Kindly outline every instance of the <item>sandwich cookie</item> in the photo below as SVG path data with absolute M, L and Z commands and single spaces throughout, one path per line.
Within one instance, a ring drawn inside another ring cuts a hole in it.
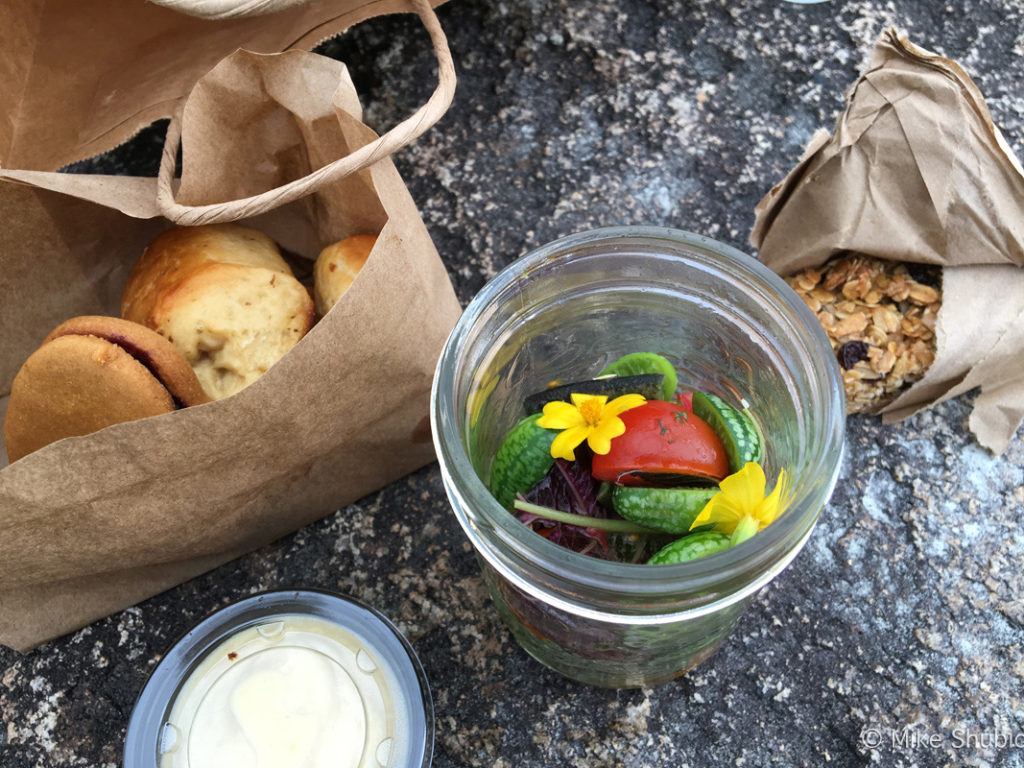
M 40 347 L 26 361 L 13 381 L 5 426 L 5 442 L 9 458 L 12 462 L 52 442 L 68 437 L 84 435 L 114 424 L 162 414 L 209 400 L 187 362 L 171 343 L 152 330 L 128 321 L 110 317 L 84 316 L 66 321 L 49 334 Z

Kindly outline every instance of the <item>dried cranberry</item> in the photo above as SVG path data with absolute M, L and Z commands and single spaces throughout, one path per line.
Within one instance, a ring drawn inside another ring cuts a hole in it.
M 843 344 L 838 350 L 837 355 L 840 364 L 844 369 L 849 370 L 858 362 L 867 359 L 868 355 L 868 345 L 862 341 L 850 341 Z
M 908 263 L 905 265 L 908 275 L 916 282 L 937 289 L 941 288 L 941 268 L 933 265 L 914 263 Z

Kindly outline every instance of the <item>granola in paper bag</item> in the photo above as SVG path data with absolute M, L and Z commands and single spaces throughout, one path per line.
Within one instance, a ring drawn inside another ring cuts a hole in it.
M 751 239 L 763 262 L 784 276 L 818 316 L 831 341 L 842 369 L 851 412 L 881 412 L 887 422 L 901 419 L 944 400 L 980 387 L 968 424 L 982 445 L 1001 454 L 1024 419 L 1024 202 L 1024 170 L 995 125 L 980 91 L 959 64 L 915 45 L 895 29 L 887 29 L 878 41 L 866 70 L 851 89 L 834 132 L 816 132 L 797 166 L 758 203 Z
M 935 326 L 941 302 L 941 286 L 938 280 L 938 270 L 918 271 L 915 277 L 905 265 L 859 255 L 848 255 L 831 260 L 822 269 L 808 268 L 786 280 L 815 314 L 825 330 L 841 368 L 847 396 L 848 412 L 855 413 L 870 411 L 891 402 L 905 387 L 921 379 L 935 358 Z

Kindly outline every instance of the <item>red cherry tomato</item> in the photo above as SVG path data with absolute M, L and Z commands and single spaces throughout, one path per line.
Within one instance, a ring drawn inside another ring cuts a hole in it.
M 613 439 L 609 454 L 593 456 L 592 473 L 597 480 L 629 485 L 644 485 L 657 482 L 657 475 L 680 475 L 699 479 L 719 481 L 729 474 L 728 458 L 721 441 L 709 425 L 681 404 L 653 400 L 619 415 L 626 427 L 625 433 Z

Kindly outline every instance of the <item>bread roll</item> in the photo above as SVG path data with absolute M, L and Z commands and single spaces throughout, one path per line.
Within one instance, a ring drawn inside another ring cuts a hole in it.
M 352 236 L 324 248 L 316 260 L 314 271 L 314 289 L 317 313 L 321 316 L 325 315 L 350 286 L 367 259 L 377 239 L 375 235 L 360 234 Z
M 232 395 L 255 381 L 299 341 L 316 320 L 313 302 L 305 288 L 295 279 L 274 242 L 259 231 L 233 224 L 170 229 L 151 243 L 133 270 L 123 293 L 122 313 L 125 318 L 151 327 L 174 344 L 190 363 L 206 393 L 215 400 Z
M 8 457 L 12 462 L 52 442 L 67 437 L 84 435 L 114 424 L 170 412 L 179 408 L 208 401 L 189 365 L 170 343 L 152 330 L 118 318 L 86 316 L 68 321 L 55 329 L 23 365 L 13 381 L 4 432 Z

